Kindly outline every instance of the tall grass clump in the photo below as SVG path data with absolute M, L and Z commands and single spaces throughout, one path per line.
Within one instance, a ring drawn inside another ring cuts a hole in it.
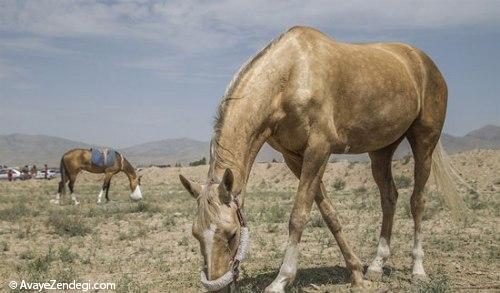
M 346 184 L 346 183 L 343 179 L 339 178 L 338 178 L 334 181 L 333 186 L 334 190 L 339 191 L 344 189 Z
M 22 202 L 18 202 L 12 206 L 4 209 L 0 210 L 0 220 L 9 221 L 13 222 L 23 217 L 28 216 L 32 216 L 30 215 L 36 216 L 37 213 L 31 210 Z
M 405 175 L 395 175 L 394 178 L 395 185 L 397 189 L 408 188 L 412 185 L 412 179 L 409 177 Z
M 71 236 L 69 237 L 78 236 L 84 236 L 91 232 L 91 230 L 86 223 L 83 218 L 79 215 L 67 215 L 56 212 L 58 211 L 54 211 L 50 213 L 47 223 L 48 225 L 53 227 L 55 232 L 61 236 Z

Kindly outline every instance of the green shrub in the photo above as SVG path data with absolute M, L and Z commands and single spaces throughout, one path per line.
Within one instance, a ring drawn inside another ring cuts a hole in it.
M 363 194 L 367 192 L 367 188 L 365 186 L 361 186 L 356 188 L 352 191 L 356 194 L 359 195 Z
M 336 191 L 343 190 L 345 187 L 346 183 L 343 179 L 339 178 L 338 178 L 334 181 L 333 186 L 334 190 L 338 190 Z
M 452 289 L 449 280 L 448 276 L 441 270 L 439 270 L 429 281 L 425 282 L 426 281 L 420 282 L 419 281 L 420 289 L 419 287 L 419 292 L 424 293 L 445 293 L 452 292 Z
M 175 216 L 171 215 L 168 215 L 163 218 L 162 223 L 163 227 L 167 228 L 167 229 L 169 232 L 172 227 L 175 227 L 176 223 L 176 221 Z
M 71 251 L 70 247 L 66 246 L 61 246 L 58 251 L 58 254 L 61 261 L 65 263 L 72 263 L 78 258 L 78 254 Z
M 29 216 L 35 216 L 38 214 L 28 208 L 23 202 L 18 202 L 11 207 L 1 210 L 0 211 L 0 220 L 9 221 L 13 222 L 17 220 L 22 217 Z
M 278 205 L 273 205 L 269 208 L 264 208 L 262 212 L 263 221 L 267 223 L 280 223 L 284 222 L 288 211 L 286 207 Z
M 49 249 L 45 255 L 41 255 L 27 259 L 27 263 L 19 267 L 21 277 L 28 279 L 33 282 L 41 281 L 45 281 L 47 274 L 50 270 L 51 264 L 54 259 L 53 253 L 52 251 L 52 247 L 49 247 Z
M 67 235 L 72 237 L 75 236 L 84 236 L 91 232 L 91 229 L 87 225 L 83 219 L 78 215 L 65 215 L 60 213 L 54 210 L 49 216 L 48 220 L 48 224 L 54 228 L 55 232 L 61 236 Z
M 195 166 L 206 165 L 206 159 L 204 156 L 202 159 L 195 161 L 189 163 L 189 166 Z
M 310 221 L 309 221 L 311 226 L 314 227 L 325 227 L 325 223 L 321 215 L 322 214 L 313 213 L 315 214 L 311 214 Z
M 2 252 L 9 251 L 9 246 L 8 242 L 4 241 L 0 242 L 0 252 Z
M 412 179 L 409 177 L 405 175 L 398 175 L 394 177 L 394 182 L 397 189 L 405 188 L 409 188 L 412 184 Z
M 269 233 L 273 233 L 277 232 L 279 228 L 277 224 L 269 223 L 268 222 L 267 228 L 267 232 Z
M 465 196 L 464 199 L 465 202 L 469 208 L 476 210 L 480 209 L 484 209 L 487 207 L 487 203 L 479 198 L 479 193 L 476 192 L 478 191 L 473 190 L 469 190 L 469 195 Z
M 157 213 L 162 211 L 159 205 L 152 205 L 147 202 L 141 201 L 136 204 L 132 205 L 130 209 L 130 213 L 143 213 L 147 212 L 152 213 Z
M 188 246 L 189 244 L 189 240 L 186 236 L 182 236 L 184 237 L 179 241 L 178 240 L 178 245 L 181 246 Z

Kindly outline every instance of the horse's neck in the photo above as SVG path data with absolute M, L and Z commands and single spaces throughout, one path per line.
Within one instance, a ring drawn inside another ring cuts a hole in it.
M 265 138 L 261 136 L 259 139 L 253 142 L 245 148 L 239 148 L 235 145 L 229 146 L 228 148 L 214 156 L 211 160 L 211 176 L 221 180 L 224 173 L 225 169 L 232 169 L 234 177 L 233 190 L 236 194 L 242 192 L 245 188 L 251 168 L 257 154 L 265 140 Z
M 230 168 L 235 176 L 235 190 L 240 191 L 245 187 L 251 167 L 259 150 L 271 134 L 276 122 L 283 117 L 284 113 L 279 103 L 282 90 L 289 69 L 288 62 L 277 65 L 274 50 L 270 49 L 259 55 L 235 78 L 234 85 L 231 85 L 221 105 L 222 109 L 222 116 L 217 124 L 216 129 L 215 141 L 212 142 L 214 151 L 211 155 L 211 174 L 220 178 L 224 172 L 225 168 Z
M 212 140 L 211 159 L 211 172 L 213 177 L 221 178 L 226 168 L 232 169 L 235 179 L 233 188 L 237 192 L 242 191 L 246 185 L 251 168 L 259 150 L 265 142 L 270 136 L 272 127 L 268 124 L 269 120 L 270 111 L 270 106 L 266 107 L 266 111 L 255 113 L 246 109 L 244 103 L 238 107 L 234 106 L 226 113 L 229 113 L 215 138 Z M 269 101 L 261 101 L 266 103 Z
M 135 172 L 135 170 L 125 158 L 120 154 L 121 168 L 128 178 L 130 183 L 132 184 L 133 180 L 137 178 L 137 176 Z

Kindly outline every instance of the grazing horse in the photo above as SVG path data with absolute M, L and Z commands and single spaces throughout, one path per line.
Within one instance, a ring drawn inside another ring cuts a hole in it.
M 377 254 L 367 273 L 370 278 L 380 276 L 384 263 L 388 258 L 394 214 L 398 195 L 391 173 L 391 161 L 394 151 L 405 137 L 410 142 L 415 161 L 414 172 L 415 185 L 411 199 L 411 210 L 414 222 L 413 275 L 418 278 L 424 278 L 421 222 L 424 209 L 423 191 L 432 167 L 441 192 L 456 214 L 464 205 L 455 189 L 453 173 L 442 149 L 439 140 L 445 118 L 447 99 L 447 89 L 444 79 L 433 61 L 419 49 L 400 43 L 347 44 L 333 40 L 315 29 L 295 26 L 273 41 L 240 69 L 231 82 L 219 106 L 211 143 L 210 167 L 206 184 L 199 184 L 180 176 L 181 183 L 197 201 L 197 211 L 192 230 L 193 234 L 200 244 L 205 266 L 201 274 L 201 281 L 208 290 L 228 290 L 237 278 L 240 255 L 246 246 L 241 244 L 246 227 L 241 220 L 245 189 L 253 162 L 262 145 L 266 142 L 283 154 L 285 162 L 300 181 L 289 221 L 289 239 L 282 264 L 276 279 L 265 289 L 269 292 L 280 292 L 295 279 L 299 252 L 298 246 L 314 201 L 337 242 L 351 275 L 352 287 L 364 287 L 368 282 L 363 279 L 362 264 L 351 248 L 343 233 L 337 214 L 326 192 L 322 179 L 330 154 L 352 154 L 369 153 L 373 176 L 380 191 L 383 216 Z
M 52 202 L 56 204 L 60 204 L 60 198 L 61 194 L 65 194 L 65 184 L 69 181 L 68 186 L 70 190 L 71 197 L 75 205 L 79 204 L 74 193 L 74 183 L 79 172 L 83 170 L 93 173 L 105 173 L 105 176 L 101 191 L 98 196 L 97 203 L 101 203 L 102 196 L 105 191 L 106 201 L 109 201 L 108 193 L 112 177 L 121 171 L 127 175 L 130 183 L 130 188 L 132 192 L 130 196 L 131 200 L 138 200 L 142 199 L 142 196 L 140 188 L 140 176 L 137 176 L 134 168 L 125 158 L 121 153 L 116 152 L 116 158 L 111 166 L 98 166 L 92 163 L 92 151 L 87 149 L 74 149 L 67 152 L 62 156 L 60 164 L 61 180 L 59 183 L 58 193 Z

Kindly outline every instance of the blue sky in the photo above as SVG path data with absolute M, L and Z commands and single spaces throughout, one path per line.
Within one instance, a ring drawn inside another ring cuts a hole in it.
M 98 144 L 120 147 L 163 138 L 188 137 L 203 140 L 209 139 L 216 106 L 228 83 L 243 62 L 288 28 L 297 24 L 314 26 L 339 40 L 357 42 L 380 41 L 402 41 L 415 45 L 428 53 L 436 62 L 446 78 L 450 92 L 448 114 L 445 129 L 448 133 L 460 135 L 487 124 L 500 125 L 500 1 L 197 1 L 48 1 L 44 0 L 22 1 L 0 0 L 0 118 L 0 134 L 14 133 L 47 134 Z

